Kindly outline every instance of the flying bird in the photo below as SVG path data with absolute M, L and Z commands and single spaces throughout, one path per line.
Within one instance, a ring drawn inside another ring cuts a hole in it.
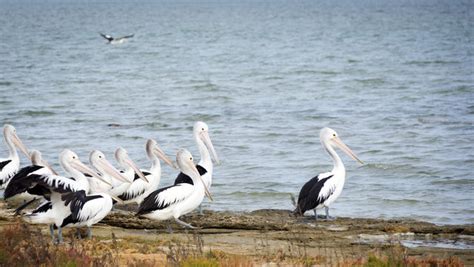
M 127 39 L 135 37 L 134 36 L 134 34 L 124 36 L 115 38 L 110 35 L 101 33 L 99 33 L 103 38 L 107 40 L 109 44 L 120 44 L 126 41 Z

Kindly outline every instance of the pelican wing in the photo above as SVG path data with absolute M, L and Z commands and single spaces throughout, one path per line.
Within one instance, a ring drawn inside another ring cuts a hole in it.
M 63 194 L 61 198 L 66 206 L 69 205 L 71 214 L 63 220 L 61 227 L 71 224 L 86 221 L 94 217 L 101 211 L 101 207 L 103 206 L 102 201 L 104 198 L 101 194 L 86 195 L 85 190 L 80 190 L 80 191 Z
M 30 192 L 35 193 L 41 194 L 46 197 L 53 192 L 64 193 L 77 191 L 81 189 L 78 185 L 77 182 L 72 179 L 61 176 L 49 174 L 49 170 L 46 168 L 38 166 L 42 168 L 37 170 L 30 173 L 24 173 L 16 179 L 11 181 L 8 186 L 9 190 L 5 190 L 4 198 L 8 198 L 20 193 L 30 190 Z
M 7 160 L 0 161 L 0 185 L 2 185 L 8 181 L 18 170 L 14 165 L 10 159 L 5 159 Z
M 129 34 L 131 35 L 127 35 L 122 37 L 116 38 L 117 40 L 124 39 L 133 38 L 134 36 L 134 34 Z
M 29 189 L 35 187 L 30 184 L 35 178 L 32 176 L 40 176 L 44 175 L 48 173 L 45 167 L 34 165 L 30 165 L 32 166 L 27 166 L 20 169 L 11 179 L 6 188 L 4 193 L 5 199 L 21 193 L 25 192 Z
M 100 33 L 99 33 L 102 37 L 106 39 L 110 42 L 111 41 L 115 39 L 111 36 L 106 34 Z
M 329 173 L 325 173 L 317 176 L 313 178 L 304 185 L 300 191 L 298 199 L 297 208 L 296 212 L 302 215 L 305 211 L 316 208 L 320 204 L 324 202 L 332 193 L 334 190 L 333 188 L 325 186 L 326 181 L 328 181 L 333 175 Z
M 6 161 L 1 161 L 0 164 L 0 171 L 2 171 L 5 166 L 12 161 L 10 160 L 4 160 Z
M 186 183 L 182 183 L 180 184 L 166 187 L 156 190 L 146 197 L 140 205 L 138 210 L 137 215 L 140 215 L 150 213 L 156 210 L 161 210 L 166 208 L 172 205 L 180 202 L 184 200 L 192 194 L 194 190 L 194 186 Z
M 174 184 L 176 185 L 182 183 L 187 183 L 193 185 L 193 182 L 191 178 L 187 175 L 181 172 L 180 172 L 176 179 L 175 180 Z M 207 173 L 207 170 L 203 167 L 199 165 L 196 165 L 196 167 L 198 171 L 201 176 Z

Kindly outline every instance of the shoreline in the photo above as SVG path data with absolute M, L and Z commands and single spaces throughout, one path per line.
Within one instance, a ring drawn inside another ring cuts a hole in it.
M 186 230 L 171 221 L 172 235 L 167 230 L 168 222 L 153 221 L 135 216 L 133 212 L 126 210 L 132 207 L 119 206 L 101 222 L 93 227 L 93 234 L 96 239 L 106 242 L 116 238 L 126 240 L 131 244 L 157 244 L 166 251 L 170 243 L 191 244 L 197 235 L 204 251 L 218 251 L 222 253 L 249 257 L 259 262 L 273 263 L 284 255 L 286 260 L 304 255 L 320 265 L 332 265 L 347 262 L 359 261 L 374 253 L 383 255 L 397 248 L 410 257 L 429 257 L 442 258 L 457 257 L 465 266 L 474 265 L 474 225 L 436 225 L 431 223 L 406 219 L 382 219 L 348 218 L 341 217 L 331 220 L 318 219 L 316 223 L 313 216 L 295 217 L 291 215 L 289 210 L 257 210 L 249 212 L 204 211 L 204 216 L 194 213 L 180 217 L 180 219 L 199 228 Z M 10 225 L 15 220 L 4 207 L 0 209 L 0 228 Z M 149 257 L 148 252 L 140 253 L 132 257 Z M 42 233 L 47 234 L 47 227 L 40 226 Z M 163 253 L 155 255 L 163 261 Z M 73 229 L 66 229 L 65 233 L 72 232 Z

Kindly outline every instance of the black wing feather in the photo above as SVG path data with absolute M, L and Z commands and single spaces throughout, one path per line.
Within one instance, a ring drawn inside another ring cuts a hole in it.
M 175 180 L 174 185 L 176 185 L 180 183 L 187 183 L 193 185 L 193 182 L 191 178 L 187 175 L 181 172 L 180 172 Z M 200 165 L 196 165 L 196 167 L 198 171 L 201 176 L 207 173 L 207 170 L 203 167 Z
M 42 168 L 44 167 L 42 166 L 32 165 L 21 168 L 14 176 L 13 176 L 5 190 L 4 195 L 5 199 L 9 198 L 17 194 L 19 194 L 25 192 L 29 189 L 31 182 L 29 181 L 33 179 L 41 176 L 37 175 L 34 175 L 30 174 Z
M 139 177 L 137 173 L 135 173 L 134 177 L 134 181 L 138 179 L 140 179 L 140 175 Z M 142 173 L 146 176 L 152 174 L 150 172 L 142 171 Z
M 326 200 L 326 199 L 319 198 L 319 194 L 325 183 L 329 179 L 334 175 L 331 175 L 327 177 L 319 180 L 318 176 L 313 178 L 304 185 L 300 191 L 298 199 L 297 207 L 295 213 L 302 215 L 308 210 L 314 209 L 320 204 Z
M 61 227 L 63 227 L 71 223 L 76 223 L 80 221 L 79 215 L 81 210 L 85 204 L 89 201 L 94 200 L 92 199 L 102 198 L 102 196 L 100 195 L 86 195 L 85 191 L 83 190 L 82 190 L 74 192 L 68 193 L 62 195 L 61 198 L 66 206 L 70 204 L 70 208 L 71 214 L 63 220 Z
M 0 171 L 2 171 L 5 166 L 9 163 L 11 162 L 11 160 L 8 160 L 0 162 Z
M 142 202 L 139 207 L 138 211 L 135 215 L 140 215 L 149 213 L 154 211 L 157 210 L 163 209 L 169 206 L 174 203 L 165 203 L 159 206 L 157 202 L 156 204 L 156 197 L 159 193 L 168 189 L 175 186 L 176 185 L 171 185 L 173 186 L 168 186 L 157 190 L 149 194 Z

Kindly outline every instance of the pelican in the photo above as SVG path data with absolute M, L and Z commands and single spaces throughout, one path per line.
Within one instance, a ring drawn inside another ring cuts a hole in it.
M 51 200 L 45 202 L 32 212 L 28 214 L 24 217 L 27 222 L 38 224 L 49 224 L 52 237 L 54 240 L 54 226 L 58 227 L 58 243 L 62 242 L 62 231 L 61 226 L 63 221 L 70 213 L 69 208 L 63 204 L 61 197 L 61 193 L 68 193 L 82 190 L 89 191 L 90 185 L 84 173 L 102 180 L 104 179 L 94 171 L 81 162 L 77 154 L 70 150 L 66 149 L 61 152 L 59 157 L 61 166 L 72 178 L 56 175 L 51 175 L 46 168 L 42 168 L 21 178 L 16 179 L 9 184 L 11 191 L 5 190 L 5 199 L 33 188 L 41 188 L 44 197 Z M 105 179 L 103 182 L 108 183 Z
M 338 147 L 353 159 L 363 165 L 363 163 L 348 146 L 343 143 L 336 132 L 332 129 L 326 127 L 320 130 L 320 140 L 323 147 L 325 149 L 332 159 L 334 164 L 332 171 L 320 174 L 310 180 L 301 188 L 294 213 L 298 215 L 303 215 L 308 210 L 314 210 L 315 219 L 317 219 L 317 208 L 325 207 L 326 219 L 330 219 L 329 212 L 329 206 L 338 198 L 342 191 L 345 181 L 345 168 L 342 161 L 336 152 L 334 148 Z
M 112 196 L 117 197 L 121 195 L 127 191 L 131 184 L 134 180 L 136 175 L 141 179 L 142 179 L 147 183 L 149 183 L 148 179 L 145 176 L 133 161 L 129 158 L 128 153 L 124 148 L 120 147 L 115 151 L 115 157 L 120 166 L 124 169 L 121 173 L 128 181 L 128 183 L 117 183 L 112 180 L 112 188 L 109 192 Z
M 120 44 L 124 42 L 128 39 L 134 37 L 134 34 L 123 36 L 124 37 L 119 37 L 115 38 L 110 35 L 101 33 L 99 33 L 102 37 L 108 41 L 108 44 Z
M 26 147 L 19 138 L 16 133 L 16 129 L 11 125 L 5 124 L 3 128 L 4 141 L 8 148 L 9 154 L 8 158 L 0 158 L 0 187 L 3 187 L 6 182 L 18 172 L 20 165 L 20 159 L 16 149 L 17 147 L 23 153 L 25 154 L 28 159 L 30 159 L 29 153 Z
M 100 150 L 95 150 L 91 152 L 89 157 L 90 163 L 101 175 L 102 177 L 107 183 L 97 179 L 89 179 L 89 184 L 95 189 L 89 191 L 100 192 L 107 192 L 112 190 L 114 185 L 117 186 L 122 186 L 124 183 L 127 188 L 130 184 L 130 181 L 123 175 L 107 160 L 105 156 Z
M 63 194 L 62 199 L 65 205 L 70 207 L 70 213 L 62 222 L 61 227 L 81 227 L 86 226 L 88 239 L 92 237 L 91 226 L 97 223 L 110 213 L 113 207 L 114 200 L 120 202 L 120 200 L 105 192 L 109 188 L 102 186 L 104 183 L 97 183 L 95 177 L 88 177 L 90 181 L 90 191 L 88 195 L 84 190 Z M 90 161 L 93 166 L 100 166 L 102 176 L 103 175 L 110 175 L 114 179 L 127 181 L 107 160 L 102 152 L 95 150 L 90 153 Z
M 190 152 L 184 149 L 180 149 L 177 153 L 176 159 L 178 166 L 182 173 L 192 178 L 193 184 L 187 183 L 181 183 L 156 190 L 146 197 L 140 205 L 137 215 L 155 220 L 167 220 L 173 218 L 176 222 L 184 227 L 193 228 L 193 226 L 180 220 L 179 217 L 192 211 L 201 203 L 205 195 L 212 200 L 212 197 L 196 167 L 194 164 L 193 158 Z
M 193 136 L 199 150 L 200 156 L 200 160 L 196 166 L 205 184 L 206 188 L 210 189 L 212 184 L 213 166 L 212 157 L 217 164 L 219 164 L 219 160 L 216 152 L 211 141 L 209 134 L 209 129 L 207 124 L 201 121 L 197 121 L 194 125 L 193 130 Z M 175 180 L 175 185 L 182 183 L 192 183 L 192 179 L 183 173 L 180 173 Z M 202 214 L 202 208 L 200 203 L 199 206 L 199 213 Z
M 174 168 L 175 167 L 172 162 L 160 148 L 155 140 L 151 139 L 148 139 L 145 146 L 146 150 L 147 156 L 152 163 L 151 168 L 147 171 L 142 169 L 142 173 L 146 176 L 149 183 L 145 182 L 136 175 L 134 180 L 128 189 L 128 190 L 118 197 L 126 203 L 130 203 L 134 202 L 138 204 L 142 202 L 144 198 L 154 191 L 157 190 L 160 182 L 161 174 L 161 168 L 160 159 L 162 159 L 165 163 Z

